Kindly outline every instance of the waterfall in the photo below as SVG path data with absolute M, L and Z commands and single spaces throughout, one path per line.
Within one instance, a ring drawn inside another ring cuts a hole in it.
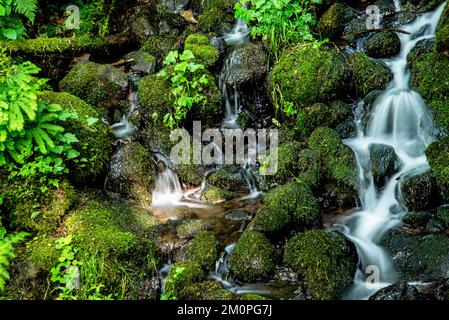
M 401 42 L 401 52 L 397 57 L 383 60 L 393 73 L 394 77 L 388 87 L 376 100 L 366 128 L 362 128 L 363 102 L 359 104 L 355 113 L 355 119 L 358 130 L 357 138 L 349 139 L 344 141 L 353 151 L 356 157 L 359 173 L 359 189 L 361 205 L 361 209 L 350 216 L 342 218 L 333 227 L 346 235 L 356 246 L 359 257 L 359 264 L 355 275 L 353 285 L 343 297 L 350 299 L 366 299 L 378 290 L 395 282 L 397 278 L 393 264 L 389 256 L 378 244 L 384 234 L 390 229 L 399 225 L 408 209 L 396 198 L 395 192 L 402 178 L 415 175 L 429 169 L 424 152 L 427 146 L 434 140 L 432 123 L 427 114 L 424 102 L 420 95 L 409 87 L 410 72 L 407 68 L 407 55 L 420 40 L 434 38 L 435 31 L 444 7 L 444 3 L 433 12 L 422 15 L 409 24 L 402 28 L 411 34 L 398 34 Z M 397 172 L 391 176 L 385 187 L 381 190 L 375 185 L 371 168 L 371 158 L 370 145 L 387 145 L 393 148 L 401 164 Z

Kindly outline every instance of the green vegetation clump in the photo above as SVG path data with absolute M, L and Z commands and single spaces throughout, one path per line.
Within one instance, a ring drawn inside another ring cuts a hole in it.
M 209 231 L 200 231 L 195 237 L 191 243 L 189 250 L 189 255 L 192 261 L 196 262 L 206 271 L 213 270 L 218 254 L 218 243 L 213 232 Z
M 69 164 L 71 175 L 77 183 L 83 183 L 96 180 L 106 169 L 109 163 L 112 150 L 112 138 L 108 128 L 101 122 L 99 113 L 91 106 L 82 100 L 68 93 L 47 92 L 43 93 L 43 99 L 51 103 L 55 103 L 61 106 L 64 110 L 77 113 L 77 117 L 67 121 L 67 130 L 75 133 L 78 141 L 73 145 L 80 154 L 78 162 L 71 161 Z
M 14 40 L 23 38 L 26 34 L 25 24 L 24 26 L 23 20 L 27 20 L 34 24 L 35 15 L 36 15 L 38 0 L 0 0 L 0 40 L 5 39 L 9 39 Z
M 384 66 L 377 62 L 370 59 L 369 57 L 362 53 L 357 52 L 352 56 L 351 60 L 351 64 L 353 75 L 354 82 L 357 95 L 361 97 L 365 97 L 369 92 L 376 90 L 384 90 L 387 85 L 392 79 L 392 75 L 390 71 Z
M 182 293 L 185 289 L 191 286 L 195 283 L 203 280 L 205 276 L 200 264 L 196 261 L 186 260 L 186 261 L 175 263 L 169 273 L 164 286 L 164 296 L 168 299 L 180 299 L 185 298 Z
M 249 227 L 251 231 L 252 230 L 258 231 L 270 235 L 276 235 L 282 231 L 285 231 L 291 225 L 292 217 L 288 211 L 279 206 L 274 206 L 266 206 L 261 208 L 253 218 Z
M 304 277 L 307 283 L 311 294 L 314 299 L 327 300 L 338 299 L 345 288 L 351 284 L 356 267 L 357 258 L 353 250 L 342 236 L 324 231 L 320 230 L 312 230 L 299 234 L 288 241 L 286 247 L 284 257 L 284 263 L 298 272 Z
M 219 57 L 219 53 L 217 49 L 212 45 L 211 45 L 207 36 L 200 34 L 193 34 L 189 35 L 185 41 L 184 50 L 190 50 L 193 54 L 197 62 L 202 64 L 206 67 L 212 66 L 217 62 Z
M 59 256 L 58 250 L 56 249 L 55 244 L 56 238 L 45 236 L 41 236 L 34 239 L 26 244 L 26 251 L 28 258 L 28 260 L 36 270 L 42 271 L 49 272 L 52 267 L 57 264 Z
M 267 178 L 270 182 L 278 184 L 282 184 L 287 182 L 293 179 L 298 173 L 298 169 L 299 155 L 303 147 L 301 143 L 296 141 L 292 141 L 281 144 L 274 152 L 277 152 L 278 166 L 276 173 L 273 175 L 267 176 Z
M 142 46 L 142 51 L 143 51 L 159 59 L 163 59 L 173 48 L 175 44 L 176 40 L 174 37 L 169 36 L 165 36 L 149 35 L 145 41 Z
M 448 99 L 444 101 L 432 101 L 429 105 L 428 103 L 428 107 L 432 116 L 433 122 L 437 128 L 441 129 L 445 132 L 449 132 L 449 99 Z
M 436 48 L 438 52 L 445 52 L 449 51 L 449 5 L 447 2 L 446 4 L 443 13 L 436 31 L 435 37 L 436 41 Z
M 449 60 L 436 52 L 430 52 L 419 57 L 411 67 L 411 86 L 421 94 L 427 103 L 434 101 L 443 101 L 449 99 L 449 81 L 446 75 L 449 74 Z
M 220 203 L 229 200 L 233 199 L 235 196 L 234 192 L 228 191 L 228 190 L 213 186 L 208 186 L 202 195 L 206 200 L 208 202 L 213 204 L 216 203 Z
M 232 25 L 234 21 L 234 14 L 233 7 L 236 1 L 234 0 L 205 0 L 203 4 L 204 9 L 198 20 L 198 24 L 200 28 L 203 32 L 213 33 L 217 33 L 221 32 L 224 26 L 228 25 Z
M 250 282 L 257 280 L 267 279 L 274 270 L 275 266 L 276 254 L 274 246 L 270 242 L 264 235 L 256 231 L 247 231 L 242 234 L 229 258 L 229 267 L 231 272 L 239 279 L 243 281 Z
M 68 74 L 60 81 L 59 86 L 61 90 L 72 94 L 82 99 L 92 106 L 100 108 L 120 107 L 127 95 L 128 75 L 122 71 L 109 65 L 103 65 L 90 62 L 84 62 L 78 64 L 72 68 Z
M 314 227 L 319 225 L 320 221 L 320 212 L 315 197 L 312 192 L 310 187 L 304 183 L 296 181 L 292 181 L 284 185 L 279 186 L 269 191 L 265 196 L 264 200 L 269 210 L 273 210 L 277 215 L 282 217 L 279 212 L 281 210 L 286 212 L 291 218 L 295 226 L 302 227 Z
M 284 100 L 292 105 L 292 112 L 285 112 L 292 114 L 318 102 L 328 103 L 336 99 L 341 93 L 346 91 L 350 75 L 350 69 L 343 55 L 334 49 L 302 44 L 285 51 L 273 68 L 270 76 L 269 83 L 272 92 L 280 96 L 276 100 Z
M 439 192 L 441 196 L 445 201 L 449 201 L 449 137 L 445 137 L 429 145 L 426 151 L 426 156 L 430 165 L 431 171 L 431 175 L 435 178 L 438 188 Z
M 354 15 L 349 7 L 341 3 L 335 3 L 323 14 L 318 23 L 318 28 L 322 35 L 329 38 L 334 39 L 338 38 L 343 32 L 346 24 L 351 20 Z

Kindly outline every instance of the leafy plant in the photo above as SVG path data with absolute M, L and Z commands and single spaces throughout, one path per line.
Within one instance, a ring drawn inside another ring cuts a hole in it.
M 206 101 L 204 94 L 206 87 L 209 81 L 206 75 L 201 71 L 205 70 L 205 66 L 194 62 L 195 57 L 190 50 L 185 50 L 181 55 L 176 51 L 170 51 L 164 61 L 165 68 L 158 73 L 159 76 L 166 80 L 170 79 L 172 87 L 171 93 L 174 98 L 173 111 L 168 113 L 164 116 L 164 124 L 171 128 L 178 125 L 180 121 L 184 120 L 191 108 L 200 104 Z
M 166 282 L 164 287 L 167 287 L 167 284 L 170 283 L 176 284 L 178 279 L 182 277 L 182 276 L 185 271 L 185 267 L 176 267 L 175 271 L 174 269 L 174 274 L 168 278 Z M 176 300 L 176 297 L 174 293 L 170 291 L 168 291 L 161 294 L 160 300 Z
M 271 53 L 277 59 L 280 53 L 284 48 L 295 44 L 302 41 L 316 41 L 310 27 L 318 23 L 313 13 L 313 5 L 321 3 L 322 0 L 243 0 L 235 4 L 235 17 L 244 20 L 251 28 L 251 35 L 261 37 Z
M 24 232 L 13 233 L 7 234 L 5 228 L 1 226 L 1 221 L 0 224 L 0 291 L 3 291 L 5 287 L 6 281 L 10 279 L 10 276 L 8 270 L 9 264 L 12 259 L 16 257 L 14 250 L 14 245 L 24 241 L 28 234 Z
M 36 9 L 37 11 L 37 0 L 0 0 L 0 40 L 7 39 L 15 40 L 22 38 L 25 34 L 25 27 L 23 23 L 24 18 L 34 23 Z
M 39 173 L 43 175 L 59 175 L 68 171 L 64 163 L 64 159 L 74 159 L 80 154 L 70 146 L 79 140 L 71 133 L 66 133 L 61 123 L 77 115 L 64 110 L 58 105 L 48 103 L 39 99 L 41 87 L 46 83 L 46 79 L 38 79 L 33 76 L 39 72 L 39 68 L 28 61 L 17 65 L 4 52 L 0 52 L 0 165 L 10 170 L 12 176 L 32 177 Z

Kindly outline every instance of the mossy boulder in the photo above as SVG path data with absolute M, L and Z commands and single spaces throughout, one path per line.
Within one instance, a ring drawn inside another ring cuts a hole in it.
M 354 16 L 352 9 L 344 4 L 338 2 L 335 3 L 323 14 L 318 23 L 318 29 L 321 33 L 323 37 L 327 37 L 332 39 L 336 39 L 341 36 L 345 28 L 345 26 Z
M 355 252 L 355 248 L 343 237 L 337 234 L 319 230 L 312 230 L 299 234 L 288 241 L 286 245 L 284 257 L 284 263 L 303 276 L 307 283 L 310 293 L 314 299 L 325 300 L 338 299 L 345 288 L 347 288 L 352 282 L 357 263 L 357 256 Z
M 436 197 L 437 193 L 434 180 L 429 172 L 425 172 L 417 175 L 404 177 L 400 182 L 396 191 L 397 198 L 402 197 L 404 205 L 406 206 L 409 211 L 418 211 L 434 209 L 435 203 L 438 203 L 438 197 Z
M 392 32 L 379 32 L 373 34 L 368 37 L 364 44 L 363 49 L 365 53 L 369 56 L 373 58 L 388 58 L 399 54 L 401 45 L 399 37 L 396 33 Z
M 263 78 L 267 72 L 268 60 L 268 56 L 265 50 L 261 44 L 254 43 L 250 43 L 237 49 L 231 53 L 234 63 L 229 64 L 227 67 L 226 77 L 223 79 L 228 86 L 234 87 L 235 85 L 240 88 L 246 85 L 254 85 L 263 80 Z
M 283 217 L 286 213 L 293 222 L 290 227 L 297 227 L 301 228 L 314 227 L 319 226 L 321 218 L 317 202 L 309 186 L 301 182 L 293 181 L 291 182 L 277 187 L 271 190 L 265 195 L 264 200 L 268 210 L 270 210 L 276 213 L 277 217 Z M 280 211 L 284 211 L 284 213 L 280 213 Z
M 267 175 L 265 178 L 273 184 L 283 184 L 293 179 L 297 175 L 299 170 L 298 165 L 299 159 L 299 155 L 304 146 L 298 141 L 292 141 L 281 144 L 274 152 L 277 152 L 277 171 L 272 175 Z
M 220 282 L 211 280 L 206 280 L 208 281 L 197 282 L 183 288 L 178 294 L 176 298 L 178 299 L 193 300 L 217 300 L 212 298 L 219 295 L 223 292 L 229 293 L 230 296 L 238 296 L 229 291 L 225 290 Z
M 162 61 L 168 53 L 170 51 L 174 49 L 176 38 L 172 36 L 168 35 L 149 35 L 144 42 L 142 46 L 141 50 L 153 56 L 159 60 Z
M 389 82 L 392 80 L 392 75 L 388 68 L 376 61 L 372 60 L 367 56 L 363 53 L 357 52 L 351 58 L 351 64 L 356 92 L 357 96 L 364 97 L 369 93 L 375 90 L 384 90 Z
M 124 106 L 128 92 L 128 75 L 124 72 L 110 65 L 103 65 L 91 62 L 83 62 L 74 66 L 66 76 L 60 81 L 59 86 L 61 90 L 72 94 L 82 99 L 91 105 L 100 108 L 122 108 Z
M 49 189 L 45 192 L 32 191 L 31 185 L 28 191 L 23 190 L 23 186 L 14 183 L 3 185 L 0 189 L 0 191 L 5 199 L 5 203 L 8 207 L 9 211 L 9 217 L 11 226 L 17 229 L 41 233 L 48 233 L 54 231 L 58 226 L 64 216 L 73 205 L 76 199 L 76 192 L 74 187 L 66 180 L 59 181 L 59 186 L 54 188 L 46 186 L 41 187 Z
M 108 127 L 104 125 L 100 119 L 99 113 L 91 106 L 79 98 L 67 93 L 44 92 L 42 98 L 48 102 L 58 104 L 66 110 L 70 112 L 76 112 L 78 116 L 74 119 L 69 119 L 63 124 L 67 132 L 74 133 L 79 141 L 72 146 L 80 153 L 77 163 L 73 161 L 69 163 L 70 175 L 75 182 L 82 184 L 94 181 L 107 169 L 111 155 L 112 145 L 112 137 Z M 95 123 L 91 123 L 91 119 L 97 119 Z
M 192 34 L 186 38 L 184 46 L 184 50 L 190 50 L 193 54 L 198 63 L 200 63 L 208 67 L 215 65 L 218 60 L 219 56 L 219 52 L 210 42 L 208 37 L 204 35 L 200 34 Z
M 131 142 L 120 146 L 112 156 L 107 183 L 107 187 L 111 190 L 124 196 L 138 201 L 144 207 L 150 206 L 151 201 L 151 195 L 152 175 L 154 168 L 151 155 L 139 142 Z
M 203 191 L 202 196 L 206 201 L 212 204 L 216 204 L 224 202 L 228 200 L 230 200 L 236 197 L 235 193 L 226 189 L 221 188 L 213 186 L 209 186 Z
M 155 71 L 156 66 L 157 62 L 155 57 L 146 52 L 140 51 L 134 51 L 125 55 L 125 59 L 132 59 L 133 61 L 131 64 L 131 69 L 133 72 L 137 72 L 140 74 L 146 75 L 154 73 Z
M 178 299 L 187 298 L 181 293 L 193 284 L 201 281 L 204 279 L 205 275 L 201 267 L 201 265 L 194 261 L 186 260 L 187 261 L 175 263 L 169 273 L 164 286 L 164 292 L 170 294 Z
M 278 235 L 282 231 L 287 230 L 290 224 L 291 224 L 292 218 L 291 214 L 286 210 L 278 206 L 266 206 L 259 209 L 249 225 L 249 229 L 257 231 L 264 233 L 268 235 Z
M 268 279 L 268 278 L 274 270 L 276 259 L 276 254 L 274 246 L 270 242 L 264 235 L 256 231 L 247 231 L 242 234 L 234 249 L 229 256 L 229 268 L 233 275 L 239 279 L 246 282 L 252 282 L 258 280 Z
M 441 52 L 445 52 L 449 51 L 449 5 L 447 2 L 446 4 L 443 12 L 435 34 L 436 43 L 436 47 L 437 51 Z
M 234 9 L 235 0 L 206 0 L 203 4 L 203 10 L 202 14 L 198 17 L 198 24 L 200 28 L 203 32 L 208 32 L 217 33 L 221 31 L 224 27 L 228 25 L 232 25 L 234 21 Z
M 440 136 L 446 136 L 449 132 L 449 99 L 441 101 L 433 101 L 427 104 L 428 108 L 434 124 L 437 128 L 439 132 Z
M 395 152 L 393 147 L 386 145 L 378 144 L 374 144 L 369 147 L 370 151 L 371 169 L 375 183 L 380 188 L 382 188 L 393 174 L 399 170 L 401 164 L 399 159 Z
M 367 30 L 366 25 L 366 20 L 357 18 L 353 18 L 348 24 L 344 31 L 344 35 L 343 35 L 345 39 L 348 43 L 349 44 L 354 47 L 357 43 L 357 40 L 363 37 L 363 32 Z
M 449 141 L 449 137 L 445 137 L 438 141 L 434 142 L 427 148 L 426 152 L 426 156 L 430 165 L 432 177 L 436 180 L 436 182 L 440 196 L 446 201 L 449 201 Z
M 445 1 L 443 0 L 400 0 L 401 7 L 403 10 L 407 10 L 418 13 L 423 13 L 434 10 L 436 8 Z
M 56 238 L 48 237 L 44 236 L 40 236 L 33 239 L 33 240 L 26 243 L 26 251 L 28 259 L 31 267 L 37 272 L 50 272 L 51 268 L 57 265 L 60 254 L 56 248 Z
M 345 95 L 350 77 L 350 69 L 344 56 L 335 49 L 323 47 L 317 48 L 310 45 L 303 45 L 303 44 L 285 51 L 275 65 L 270 75 L 269 83 L 271 90 L 278 89 L 285 100 L 293 103 L 297 108 L 302 109 L 315 103 L 319 102 L 328 103 L 341 96 Z
M 319 154 L 323 165 L 322 176 L 328 183 L 327 188 L 326 201 L 335 200 L 337 207 L 354 203 L 358 193 L 358 175 L 356 167 L 355 157 L 353 153 L 348 147 L 344 145 L 336 132 L 330 128 L 318 127 L 311 135 L 308 142 L 309 147 Z
M 411 87 L 420 93 L 428 104 L 433 101 L 444 101 L 449 99 L 449 78 L 445 75 L 449 74 L 449 59 L 446 58 L 435 52 L 430 52 L 419 57 L 411 67 Z
M 435 45 L 435 39 L 425 39 L 418 41 L 414 47 L 412 48 L 407 57 L 407 64 L 410 65 L 414 65 L 416 62 L 416 60 L 425 54 L 434 51 Z
M 182 239 L 192 238 L 198 234 L 199 232 L 207 230 L 209 228 L 209 224 L 204 220 L 200 219 L 189 219 L 182 221 L 176 228 L 176 232 L 178 237 Z
M 240 167 L 233 165 L 229 165 L 223 167 L 207 176 L 207 180 L 208 184 L 212 186 L 221 188 L 228 191 L 237 192 L 245 192 L 249 190 L 248 185 L 243 175 L 242 170 Z
M 213 232 L 209 231 L 200 231 L 195 237 L 192 241 L 189 248 L 189 255 L 192 260 L 197 262 L 206 271 L 210 271 L 214 269 L 215 263 L 218 257 L 218 243 L 215 236 Z
M 157 75 L 151 75 L 142 78 L 138 84 L 138 96 L 141 107 L 147 112 L 151 114 L 156 112 L 162 118 L 166 113 L 170 111 L 170 106 L 173 101 L 170 95 L 170 88 L 169 84 Z

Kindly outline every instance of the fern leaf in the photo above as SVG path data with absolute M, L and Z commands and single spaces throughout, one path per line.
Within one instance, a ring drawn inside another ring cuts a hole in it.
M 16 13 L 21 14 L 27 18 L 31 21 L 34 22 L 37 6 L 37 0 L 14 0 L 13 2 L 14 10 Z

